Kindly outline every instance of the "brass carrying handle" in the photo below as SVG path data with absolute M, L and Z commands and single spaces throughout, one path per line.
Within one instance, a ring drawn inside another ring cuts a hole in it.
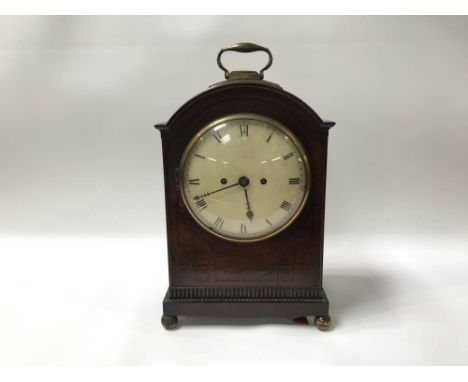
M 273 57 L 269 49 L 265 47 L 252 43 L 238 43 L 230 46 L 221 50 L 218 54 L 217 59 L 217 63 L 221 70 L 223 70 L 225 74 L 225 79 L 229 78 L 230 73 L 224 66 L 221 61 L 221 57 L 224 52 L 229 51 L 233 51 L 243 53 L 247 53 L 259 51 L 262 51 L 268 54 L 269 58 L 268 62 L 264 68 L 260 70 L 259 75 L 262 80 L 264 76 L 263 72 L 271 66 L 273 61 Z

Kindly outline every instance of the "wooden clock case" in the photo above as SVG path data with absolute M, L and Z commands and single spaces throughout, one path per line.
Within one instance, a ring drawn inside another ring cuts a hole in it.
M 195 316 L 284 317 L 294 319 L 313 316 L 319 329 L 327 329 L 329 325 L 329 303 L 322 285 L 325 199 L 328 132 L 335 122 L 322 120 L 312 109 L 297 97 L 285 91 L 277 85 L 258 78 L 234 77 L 216 85 L 186 102 L 166 123 L 154 126 L 161 132 L 163 153 L 169 274 L 169 287 L 163 302 L 162 324 L 169 329 L 177 327 L 177 316 Z M 193 219 L 183 204 L 178 182 L 179 163 L 183 152 L 190 139 L 203 127 L 216 119 L 236 113 L 255 113 L 274 119 L 289 128 L 302 143 L 310 162 L 310 193 L 305 206 L 299 217 L 285 230 L 272 238 L 252 243 L 239 243 L 223 240 L 202 229 Z

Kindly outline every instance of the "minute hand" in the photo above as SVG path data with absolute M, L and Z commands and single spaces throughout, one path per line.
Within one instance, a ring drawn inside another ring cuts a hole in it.
M 232 187 L 240 185 L 239 184 L 239 182 L 236 183 L 222 188 L 221 188 L 214 191 L 204 193 L 200 196 L 205 197 L 212 195 L 213 194 L 221 191 Z

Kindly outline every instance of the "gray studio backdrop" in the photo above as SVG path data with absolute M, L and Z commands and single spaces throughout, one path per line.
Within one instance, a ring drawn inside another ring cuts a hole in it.
M 467 165 L 468 125 L 468 17 L 1 17 L 0 25 L 0 235 L 161 235 L 165 232 L 161 145 L 159 134 L 152 127 L 153 123 L 166 121 L 180 105 L 223 77 L 214 60 L 219 49 L 235 42 L 249 41 L 270 47 L 275 60 L 271 69 L 266 72 L 266 79 L 278 83 L 307 102 L 323 117 L 338 122 L 330 134 L 326 228 L 328 234 L 351 234 L 396 233 L 409 234 L 460 233 L 468 228 L 466 213 L 468 177 Z M 263 64 L 265 57 L 257 53 L 252 55 L 226 55 L 226 65 L 235 68 L 257 69 Z

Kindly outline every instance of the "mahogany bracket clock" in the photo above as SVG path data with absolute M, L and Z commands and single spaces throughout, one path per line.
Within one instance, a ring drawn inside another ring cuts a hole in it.
M 177 328 L 179 316 L 283 317 L 315 324 L 321 331 L 330 327 L 329 303 L 322 285 L 327 146 L 328 133 L 334 122 L 323 120 L 308 105 L 276 84 L 264 80 L 264 71 L 272 65 L 272 55 L 268 49 L 252 43 L 240 43 L 221 50 L 217 58 L 218 65 L 224 71 L 226 80 L 215 85 L 183 104 L 167 123 L 154 126 L 161 132 L 163 153 L 169 274 L 169 287 L 163 302 L 162 324 L 167 329 Z M 220 59 L 225 51 L 246 52 L 264 51 L 270 60 L 261 71 L 228 71 Z

